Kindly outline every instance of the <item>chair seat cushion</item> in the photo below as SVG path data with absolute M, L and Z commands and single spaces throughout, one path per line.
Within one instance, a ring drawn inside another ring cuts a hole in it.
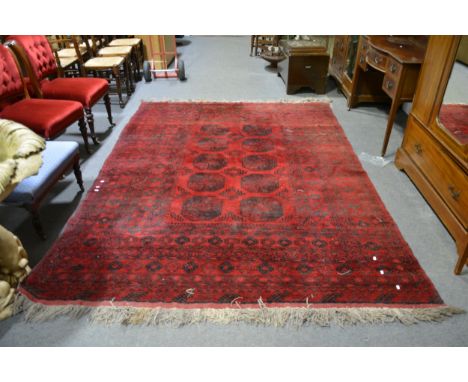
M 141 40 L 140 38 L 119 38 L 121 39 L 116 39 L 112 40 L 109 44 L 109 46 L 134 46 L 139 44 Z
M 88 108 L 92 107 L 95 103 L 105 95 L 109 87 L 107 80 L 100 78 L 80 78 L 59 78 L 51 80 L 45 80 L 41 82 L 41 88 L 44 98 L 60 100 L 68 100 L 80 102 L 84 107 Z
M 0 118 L 9 119 L 22 124 L 28 127 L 38 134 L 47 139 L 53 138 L 61 133 L 70 125 L 83 117 L 83 108 L 81 103 L 73 101 L 63 100 L 35 99 L 24 99 L 4 108 L 0 113 Z
M 77 155 L 79 155 L 78 143 L 74 142 L 60 141 L 47 141 L 45 150 L 42 153 L 43 163 L 37 175 L 29 177 L 20 182 L 13 191 L 3 202 L 7 204 L 31 204 L 43 198 L 48 190 L 73 163 Z
M 126 56 L 130 54 L 132 50 L 132 46 L 109 46 L 111 47 L 106 47 L 99 50 L 98 53 L 99 56 Z
M 59 58 L 72 57 L 77 57 L 76 51 L 75 48 L 65 48 L 58 51 L 57 50 L 57 54 Z M 86 48 L 80 47 L 79 48 L 80 52 L 82 55 L 86 53 Z
M 62 68 L 66 68 L 79 60 L 78 59 L 77 57 L 62 57 L 58 59 L 60 60 L 60 65 Z
M 85 67 L 89 69 L 94 68 L 111 68 L 115 66 L 118 66 L 122 64 L 124 60 L 124 57 L 116 56 L 112 56 L 114 57 L 96 57 L 89 60 L 84 64 Z

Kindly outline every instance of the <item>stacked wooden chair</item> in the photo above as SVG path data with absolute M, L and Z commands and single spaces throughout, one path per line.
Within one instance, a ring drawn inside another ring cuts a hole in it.
M 70 44 L 70 39 L 68 36 L 58 35 L 52 36 L 46 36 L 49 42 L 55 56 L 59 72 L 61 77 L 79 77 L 81 74 L 80 63 L 73 44 Z M 87 46 L 80 46 L 80 51 L 81 55 L 86 57 L 88 55 Z
M 92 76 L 104 78 L 116 84 L 112 89 L 119 99 L 120 108 L 124 108 L 134 90 L 129 57 L 124 54 L 120 54 L 110 55 L 108 51 L 106 55 L 99 55 L 99 50 L 95 41 L 92 36 L 71 36 L 71 42 L 73 45 L 81 67 L 81 76 L 86 77 Z M 80 47 L 83 43 L 87 46 L 87 50 L 91 52 L 91 58 L 87 59 L 80 53 Z M 127 97 L 124 101 L 124 89 L 125 89 Z M 89 43 L 91 40 L 91 46 Z
M 144 59 L 144 51 L 143 42 L 140 38 L 132 37 L 127 37 L 107 36 L 110 38 L 109 47 L 131 47 L 132 63 L 133 70 L 135 81 L 141 81 L 142 77 L 140 69 L 142 67 Z

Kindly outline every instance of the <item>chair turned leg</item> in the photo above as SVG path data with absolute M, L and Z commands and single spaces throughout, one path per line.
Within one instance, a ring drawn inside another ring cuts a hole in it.
M 113 122 L 112 114 L 111 110 L 111 106 L 110 97 L 108 93 L 106 93 L 106 94 L 103 98 L 105 105 L 109 122 L 111 126 L 112 127 L 116 125 Z
M 114 67 L 113 70 L 113 74 L 116 81 L 116 86 L 119 100 L 119 104 L 121 108 L 124 108 L 125 106 L 122 95 L 122 87 L 120 74 L 120 70 L 118 67 Z
M 77 159 L 74 164 L 73 167 L 74 174 L 81 191 L 84 191 L 84 187 L 83 182 L 81 170 L 79 162 L 79 159 Z
M 134 91 L 133 81 L 133 77 L 132 72 L 130 59 L 127 56 L 125 64 L 124 65 L 124 74 L 126 83 L 127 97 L 129 98 Z
M 91 152 L 89 148 L 88 137 L 86 125 L 84 118 L 83 116 L 78 122 L 80 131 L 82 135 L 85 144 L 85 148 L 88 154 L 92 153 Z
M 142 76 L 140 67 L 141 63 L 140 64 L 141 59 L 140 56 L 140 52 L 139 47 L 136 47 L 135 52 L 135 56 L 136 70 L 137 78 L 136 82 L 138 82 L 142 80 Z
M 33 226 L 36 232 L 41 239 L 44 240 L 47 238 L 44 232 L 42 224 L 40 220 L 39 215 L 37 210 L 31 206 L 25 206 L 26 209 L 30 212 L 32 219 Z
M 97 145 L 100 143 L 97 137 L 96 136 L 94 126 L 94 117 L 91 109 L 89 108 L 85 108 L 85 113 L 87 124 L 88 124 L 92 139 L 94 144 Z

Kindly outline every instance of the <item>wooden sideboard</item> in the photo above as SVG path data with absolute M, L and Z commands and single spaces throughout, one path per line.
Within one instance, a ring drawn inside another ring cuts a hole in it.
M 455 139 L 441 124 L 438 117 L 443 98 L 455 59 L 460 37 L 454 36 L 430 36 L 425 58 L 421 70 L 419 80 L 405 132 L 402 146 L 397 152 L 395 163 L 398 168 L 406 172 L 449 231 L 455 240 L 459 257 L 454 270 L 454 274 L 460 274 L 468 259 L 468 147 Z
M 381 154 L 385 155 L 393 124 L 397 111 L 403 102 L 412 100 L 415 91 L 421 64 L 423 60 L 427 43 L 427 38 L 423 36 L 360 36 L 357 40 L 357 36 L 337 36 L 334 43 L 333 56 L 329 69 L 330 73 L 336 80 L 348 101 L 348 109 L 353 107 L 362 102 L 391 102 L 390 110 Z

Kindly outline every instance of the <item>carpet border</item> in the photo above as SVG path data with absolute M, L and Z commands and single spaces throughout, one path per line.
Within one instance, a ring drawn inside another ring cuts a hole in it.
M 154 98 L 142 99 L 139 104 L 146 103 L 232 103 L 236 104 L 243 103 L 295 103 L 299 104 L 310 103 L 325 103 L 332 104 L 334 100 L 328 97 L 305 97 L 307 98 L 295 99 L 290 99 L 286 98 L 278 99 L 262 99 L 240 100 L 218 99 L 212 99 L 214 100 L 206 99 L 158 99 Z
M 269 307 L 260 298 L 256 307 L 242 307 L 233 305 L 229 308 L 157 307 L 140 307 L 106 301 L 93 306 L 81 304 L 59 304 L 52 302 L 45 304 L 33 301 L 23 294 L 18 294 L 15 299 L 13 309 L 15 315 L 23 313 L 25 322 L 46 322 L 62 317 L 77 319 L 85 317 L 92 323 L 96 323 L 108 325 L 117 324 L 126 325 L 167 326 L 178 327 L 197 324 L 209 323 L 221 325 L 226 325 L 234 323 L 245 323 L 260 326 L 287 327 L 299 327 L 314 325 L 327 328 L 333 324 L 342 327 L 363 324 L 376 324 L 399 323 L 409 326 L 424 322 L 429 323 L 439 323 L 455 315 L 467 313 L 464 310 L 443 304 L 434 305 L 426 304 L 422 306 L 410 305 L 353 306 L 349 304 L 338 305 L 306 304 L 299 306 Z

